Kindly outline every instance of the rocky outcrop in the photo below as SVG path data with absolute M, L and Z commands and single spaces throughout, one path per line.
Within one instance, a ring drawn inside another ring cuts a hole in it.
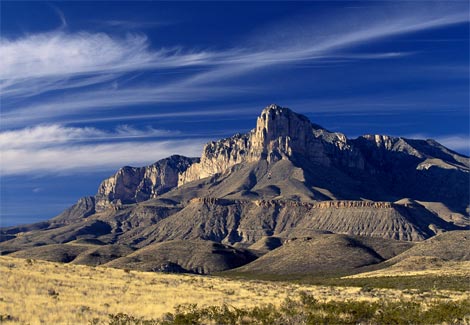
M 124 204 L 129 204 L 149 200 L 178 186 L 178 175 L 186 170 L 192 164 L 199 159 L 175 155 L 159 161 L 149 166 L 137 168 L 133 167 L 123 167 L 114 175 L 105 180 L 100 185 L 96 197 L 96 211 L 102 211 L 110 207 L 115 207 Z
M 80 198 L 77 203 L 67 209 L 59 215 L 51 220 L 51 225 L 58 224 L 67 224 L 83 218 L 87 218 L 95 213 L 95 198 L 91 196 L 85 196 L 87 197 Z
M 255 205 L 262 207 L 270 207 L 276 205 L 283 207 L 302 207 L 310 209 L 320 209 L 339 208 L 337 209 L 346 208 L 365 208 L 386 209 L 395 207 L 395 204 L 391 202 L 385 202 L 363 201 L 341 200 L 334 200 L 318 202 L 313 203 L 293 201 L 273 200 L 258 200 L 253 202 Z M 214 201 L 214 203 L 218 203 L 218 201 Z M 205 200 L 209 200 L 206 197 Z
M 263 110 L 257 119 L 255 128 L 249 132 L 205 144 L 200 161 L 179 156 L 174 156 L 143 168 L 124 167 L 101 184 L 96 199 L 96 211 L 102 211 L 109 207 L 119 208 L 121 204 L 129 204 L 155 198 L 168 191 L 200 179 L 208 179 L 210 189 L 221 188 L 217 195 L 233 198 L 239 196 L 266 197 L 271 193 L 273 198 L 280 195 L 285 198 L 295 198 L 300 189 L 298 182 L 302 182 L 302 200 L 355 199 L 364 198 L 375 201 L 394 200 L 406 197 L 427 201 L 445 201 L 461 213 L 469 204 L 461 199 L 469 196 L 468 181 L 469 159 L 453 152 L 432 140 L 413 140 L 383 135 L 367 135 L 351 140 L 341 133 L 329 131 L 309 121 L 306 117 L 281 106 L 271 105 Z M 286 171 L 276 167 L 276 162 L 291 162 L 303 177 L 296 177 L 292 174 L 287 178 L 294 181 L 288 184 L 272 174 Z M 264 161 L 263 174 L 260 168 L 247 175 L 238 178 L 239 185 L 231 175 L 245 166 Z M 216 184 L 234 184 L 225 188 Z M 441 184 L 454 183 L 452 188 Z M 320 188 L 319 192 L 311 188 Z
M 203 150 L 200 162 L 192 165 L 184 172 L 179 175 L 178 186 L 182 185 L 195 180 L 205 178 L 225 171 L 237 164 L 250 161 L 250 139 L 249 135 L 236 134 L 235 136 L 206 144 Z
M 328 167 L 334 164 L 354 168 L 364 169 L 363 157 L 349 142 L 344 134 L 330 132 L 310 122 L 307 117 L 293 112 L 289 109 L 274 104 L 265 108 L 257 119 L 256 128 L 245 134 L 237 134 L 232 137 L 209 143 L 204 147 L 200 163 L 194 164 L 179 176 L 179 185 L 227 171 L 233 166 L 240 163 L 257 161 L 262 159 L 273 162 L 283 159 L 293 159 L 301 157 L 315 164 Z
M 469 204 L 470 189 L 469 185 L 470 159 L 446 148 L 433 140 L 418 140 L 378 135 L 366 135 L 350 141 L 361 153 L 365 158 L 365 174 L 360 176 L 380 180 L 382 186 L 388 194 L 397 198 L 407 197 L 428 202 L 443 202 L 457 211 L 464 212 Z

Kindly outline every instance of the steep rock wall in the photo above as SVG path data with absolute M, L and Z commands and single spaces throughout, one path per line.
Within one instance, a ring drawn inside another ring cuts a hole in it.
M 256 127 L 247 134 L 238 134 L 232 137 L 209 143 L 204 147 L 200 162 L 193 165 L 179 176 L 178 186 L 199 179 L 211 176 L 218 173 L 222 173 L 238 163 L 251 162 L 266 159 L 269 163 L 283 159 L 290 159 L 300 156 L 308 160 L 312 163 L 327 167 L 333 164 L 360 169 L 364 169 L 364 160 L 359 151 L 350 145 L 345 135 L 340 133 L 332 133 L 310 122 L 307 117 L 293 112 L 289 109 L 274 105 L 270 105 L 263 110 L 257 120 Z
M 157 162 L 149 166 L 137 168 L 133 167 L 123 167 L 114 175 L 105 180 L 100 185 L 96 197 L 96 209 L 98 212 L 110 207 L 114 207 L 123 204 L 129 204 L 144 201 L 153 198 L 178 186 L 178 175 L 186 170 L 192 164 L 198 161 L 198 159 L 179 156 L 175 155 Z

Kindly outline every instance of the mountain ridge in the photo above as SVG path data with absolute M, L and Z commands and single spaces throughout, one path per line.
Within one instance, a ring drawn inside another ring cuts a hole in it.
M 328 131 L 320 126 L 312 123 L 304 116 L 282 107 L 273 104 L 265 108 L 257 119 L 257 127 L 245 134 L 239 134 L 217 141 L 212 141 L 205 145 L 200 159 L 174 156 L 162 160 L 146 167 L 148 176 L 141 178 L 143 183 L 156 183 L 151 180 L 167 176 L 147 170 L 167 159 L 177 162 L 181 161 L 182 166 L 177 169 L 167 168 L 173 178 L 171 182 L 167 182 L 166 187 L 148 187 L 148 191 L 154 191 L 152 196 L 147 195 L 144 199 L 152 197 L 196 180 L 224 173 L 235 165 L 263 160 L 270 163 L 285 159 L 294 161 L 306 160 L 311 164 L 324 167 L 340 167 L 350 173 L 363 173 L 366 169 L 368 174 L 383 174 L 383 169 L 396 169 L 396 165 L 405 163 L 417 170 L 428 170 L 442 167 L 460 172 L 470 172 L 470 159 L 447 149 L 433 140 L 416 140 L 380 135 L 365 135 L 351 140 L 341 133 Z M 100 185 L 97 196 L 97 210 L 114 204 L 109 198 L 114 197 L 128 203 L 138 202 L 139 190 L 135 184 L 134 202 L 130 201 L 125 182 L 121 181 L 123 189 L 117 191 L 104 183 Z M 134 169 L 128 169 L 109 177 L 117 180 L 119 173 L 132 174 Z M 405 197 L 413 197 L 413 195 L 395 195 L 397 199 Z M 401 159 L 397 160 L 393 153 L 398 153 Z M 176 173 L 178 181 L 173 181 Z M 463 207 L 457 208 L 463 212 Z
M 309 121 L 307 117 L 276 105 L 270 105 L 261 112 L 254 129 L 246 133 L 205 144 L 201 158 L 191 158 L 175 155 L 145 167 L 124 167 L 101 183 L 95 196 L 85 197 L 56 217 L 39 223 L 0 229 L 0 253 L 7 254 L 15 252 L 19 255 L 45 256 L 59 254 L 51 259 L 62 259 L 65 253 L 80 254 L 78 248 L 52 246 L 78 241 L 96 241 L 105 245 L 99 259 L 85 254 L 78 261 L 93 263 L 106 260 L 111 265 L 130 265 L 125 253 L 155 245 L 165 248 L 165 254 L 178 254 L 171 265 L 160 265 L 161 259 L 141 260 L 156 270 L 217 270 L 226 269 L 238 256 L 228 254 L 226 259 L 215 258 L 209 268 L 196 264 L 209 257 L 211 244 L 203 244 L 205 255 L 195 262 L 185 261 L 189 257 L 181 253 L 181 247 L 188 247 L 186 241 L 201 240 L 224 245 L 228 249 L 247 249 L 264 238 L 278 238 L 307 237 L 320 234 L 372 237 L 379 242 L 394 240 L 410 242 L 424 241 L 444 232 L 470 229 L 469 204 L 469 183 L 470 159 L 446 148 L 433 140 L 416 140 L 380 135 L 365 135 L 352 140 L 338 132 L 331 132 Z M 282 249 L 282 244 L 272 256 L 295 248 Z M 235 265 L 240 266 L 250 260 L 241 258 Z M 383 259 L 371 258 L 369 263 L 380 263 Z M 127 261 L 113 263 L 111 256 Z M 280 246 L 277 239 L 273 243 L 262 247 Z M 158 245 L 170 241 L 178 244 Z M 42 245 L 45 249 L 32 249 Z

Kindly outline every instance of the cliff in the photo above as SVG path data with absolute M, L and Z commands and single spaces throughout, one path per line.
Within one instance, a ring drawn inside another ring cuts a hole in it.
M 468 177 L 470 170 L 470 159 L 460 155 L 431 140 L 415 140 L 383 135 L 365 135 L 355 139 L 349 139 L 342 133 L 329 131 L 309 121 L 307 117 L 280 106 L 271 105 L 263 109 L 256 121 L 256 128 L 245 134 L 237 134 L 231 137 L 206 143 L 200 159 L 193 159 L 180 156 L 173 156 L 146 167 L 124 167 L 100 185 L 96 198 L 96 212 L 158 197 L 167 192 L 180 188 L 188 193 L 186 185 L 196 181 L 208 179 L 194 192 L 194 196 L 217 196 L 231 198 L 271 199 L 277 197 L 296 200 L 365 199 L 376 201 L 385 201 L 409 198 L 424 201 L 443 202 L 460 213 L 467 213 L 469 192 Z
M 364 161 L 358 150 L 351 146 L 344 134 L 330 132 L 317 125 L 311 123 L 306 116 L 295 113 L 289 109 L 274 104 L 265 108 L 257 119 L 256 127 L 247 134 L 238 134 L 232 137 L 209 143 L 204 147 L 200 163 L 194 164 L 180 175 L 178 185 L 182 185 L 189 182 L 224 172 L 233 166 L 240 163 L 257 161 L 263 159 L 269 162 L 275 162 L 282 159 L 293 159 L 298 155 L 316 164 L 327 167 L 333 164 L 362 169 L 364 168 Z
M 178 177 L 183 172 L 192 164 L 199 160 L 196 158 L 189 158 L 177 155 L 159 161 L 149 166 L 137 168 L 133 167 L 123 167 L 115 174 L 102 182 L 95 197 L 96 201 L 96 211 L 102 211 L 110 207 L 139 202 L 154 198 L 174 188 L 178 185 Z

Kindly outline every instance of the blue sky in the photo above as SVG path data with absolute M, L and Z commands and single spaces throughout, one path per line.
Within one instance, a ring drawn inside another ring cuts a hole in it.
M 198 157 L 205 142 L 252 129 L 261 109 L 271 103 L 289 107 L 308 116 L 312 121 L 334 131 L 340 131 L 351 137 L 373 133 L 419 138 L 432 138 L 461 153 L 469 155 L 469 6 L 467 1 L 417 2 L 393 1 L 229 2 L 15 2 L 1 1 L 0 78 L 0 146 L 1 198 L 0 225 L 10 225 L 46 219 L 57 214 L 82 196 L 95 194 L 100 181 L 124 165 L 143 166 L 175 153 Z

